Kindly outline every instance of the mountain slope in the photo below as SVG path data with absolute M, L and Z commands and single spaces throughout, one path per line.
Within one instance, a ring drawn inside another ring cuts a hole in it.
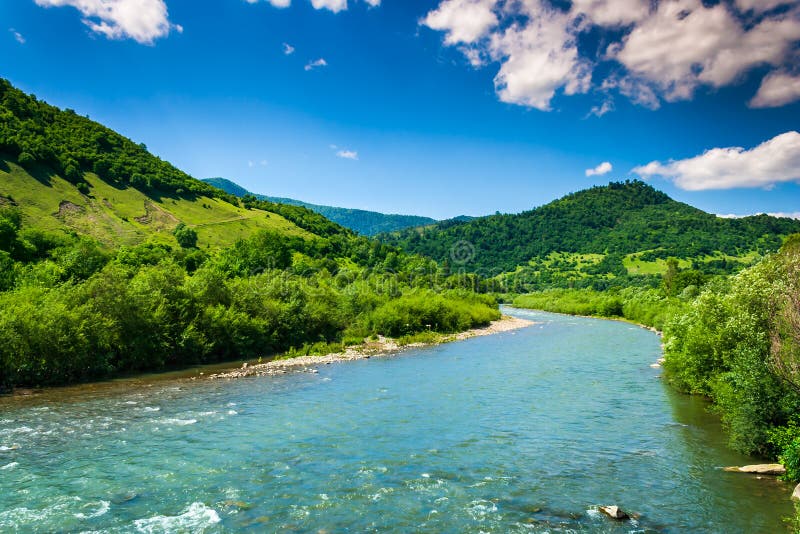
M 203 181 L 237 197 L 252 195 L 261 200 L 265 200 L 277 203 L 305 207 L 333 221 L 362 235 L 371 236 L 381 233 L 398 231 L 406 228 L 429 225 L 437 222 L 435 219 L 420 216 L 393 214 L 386 214 L 364 210 L 344 208 L 313 204 L 289 198 L 253 194 L 244 188 L 233 182 L 224 178 L 210 178 Z
M 196 230 L 200 247 L 222 247 L 266 229 L 290 236 L 312 238 L 312 234 L 329 235 L 347 231 L 315 213 L 301 207 L 264 203 L 247 210 L 236 197 L 192 177 L 148 152 L 145 146 L 137 144 L 109 129 L 70 110 L 60 110 L 18 90 L 0 78 L 0 205 L 9 204 L 18 206 L 26 227 L 74 232 L 92 237 L 108 245 L 134 244 L 150 239 L 173 243 L 172 231 L 181 222 Z
M 740 219 L 724 219 L 673 200 L 665 194 L 640 181 L 627 181 L 577 192 L 533 210 L 514 215 L 495 215 L 466 222 L 448 221 L 423 229 L 415 229 L 378 236 L 384 243 L 401 246 L 407 251 L 426 255 L 437 260 L 455 262 L 468 269 L 486 274 L 513 271 L 522 266 L 552 258 L 553 253 L 568 253 L 572 255 L 597 255 L 586 259 L 590 270 L 611 255 L 617 264 L 641 260 L 652 262 L 673 256 L 687 260 L 708 257 L 735 257 L 778 250 L 783 236 L 800 231 L 800 221 L 762 215 Z M 467 263 L 458 251 L 465 248 L 469 250 Z M 571 262 L 581 258 L 572 257 Z

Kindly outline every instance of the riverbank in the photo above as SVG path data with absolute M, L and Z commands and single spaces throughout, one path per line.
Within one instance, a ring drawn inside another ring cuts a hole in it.
M 421 342 L 401 344 L 395 339 L 381 336 L 358 345 L 352 346 L 343 351 L 324 355 L 317 355 L 301 356 L 288 359 L 277 359 L 267 362 L 253 365 L 245 364 L 240 368 L 209 375 L 207 379 L 230 379 L 254 376 L 267 376 L 284 374 L 288 372 L 302 370 L 315 371 L 314 366 L 325 365 L 341 362 L 359 360 L 392 355 L 409 349 L 435 345 L 516 330 L 535 324 L 534 321 L 508 316 L 504 316 L 485 327 L 472 329 L 464 332 L 452 334 L 439 334 L 432 339 Z

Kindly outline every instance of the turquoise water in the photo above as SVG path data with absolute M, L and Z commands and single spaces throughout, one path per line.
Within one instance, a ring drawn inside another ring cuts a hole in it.
M 141 379 L 49 391 L 31 396 L 0 398 L 0 531 L 103 532 L 580 532 L 785 532 L 781 517 L 791 515 L 790 488 L 778 481 L 722 472 L 720 466 L 754 462 L 726 451 L 719 427 L 700 401 L 672 393 L 649 365 L 661 355 L 658 336 L 628 324 L 522 311 L 512 312 L 540 323 L 522 330 L 409 352 L 393 357 L 321 366 L 319 372 L 227 381 Z M 641 516 L 634 522 L 615 523 L 595 511 L 602 504 L 616 504 Z

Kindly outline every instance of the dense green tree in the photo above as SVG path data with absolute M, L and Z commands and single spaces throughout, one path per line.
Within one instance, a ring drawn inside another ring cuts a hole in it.
M 196 248 L 198 236 L 196 231 L 183 223 L 179 223 L 174 230 L 173 233 L 179 245 L 183 248 Z

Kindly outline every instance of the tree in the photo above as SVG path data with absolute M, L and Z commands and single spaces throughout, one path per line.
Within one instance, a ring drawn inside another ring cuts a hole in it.
M 196 231 L 180 222 L 173 232 L 173 233 L 179 245 L 183 248 L 196 248 L 198 239 Z

